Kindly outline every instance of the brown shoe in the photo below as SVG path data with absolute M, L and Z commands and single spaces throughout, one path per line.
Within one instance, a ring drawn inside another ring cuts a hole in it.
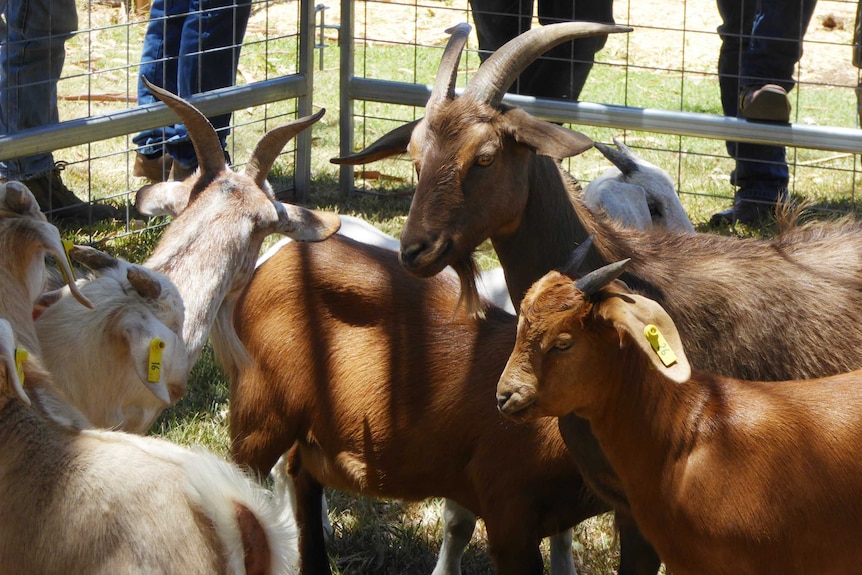
M 197 169 L 197 165 L 190 167 L 184 167 L 179 161 L 174 161 L 170 173 L 169 180 L 176 181 L 182 181 L 194 174 Z
M 123 220 L 123 213 L 113 206 L 84 202 L 63 184 L 58 168 L 46 175 L 22 181 L 34 195 L 41 209 L 50 219 L 59 220 L 65 220 L 76 219 L 83 223 L 107 220 Z
M 759 88 L 753 87 L 743 89 L 740 99 L 739 107 L 741 116 L 745 119 L 788 123 L 790 117 L 791 105 L 784 87 L 772 84 L 767 84 Z
M 173 160 L 170 155 L 164 154 L 151 158 L 137 152 L 133 167 L 132 174 L 137 177 L 143 177 L 153 182 L 159 182 L 166 181 L 170 176 Z

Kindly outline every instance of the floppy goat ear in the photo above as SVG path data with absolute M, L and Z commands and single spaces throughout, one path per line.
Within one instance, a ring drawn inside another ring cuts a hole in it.
M 599 304 L 598 314 L 616 328 L 620 335 L 620 344 L 625 346 L 625 338 L 630 339 L 641 351 L 648 361 L 669 379 L 677 383 L 685 383 L 691 376 L 691 368 L 684 351 L 679 334 L 671 318 L 659 304 L 652 300 L 639 295 L 626 293 L 627 294 L 612 294 Z

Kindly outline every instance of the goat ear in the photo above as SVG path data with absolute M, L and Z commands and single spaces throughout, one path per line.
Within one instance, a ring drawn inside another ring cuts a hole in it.
M 168 215 L 174 218 L 184 211 L 189 202 L 192 188 L 180 181 L 169 181 L 144 186 L 136 192 L 135 203 L 136 209 L 144 216 L 151 216 Z
M 126 342 L 137 373 L 142 383 L 158 398 L 167 406 L 172 403 L 167 384 L 171 370 L 182 368 L 171 363 L 185 356 L 184 350 L 175 349 L 180 343 L 176 335 L 160 322 L 151 317 L 143 320 L 139 318 L 129 319 L 123 322 L 121 329 L 122 335 Z M 154 359 L 151 353 L 151 347 L 156 339 L 164 341 L 164 348 L 160 350 L 160 356 L 158 360 L 158 378 L 150 376 L 153 366 Z
M 653 300 L 634 294 L 615 294 L 600 303 L 599 314 L 613 325 L 620 333 L 622 346 L 626 336 L 638 347 L 655 368 L 662 372 L 667 378 L 677 383 L 687 382 L 691 375 L 691 368 L 683 349 L 681 339 L 673 321 L 664 309 Z M 663 342 L 659 350 L 654 347 L 655 337 L 647 334 L 648 325 L 655 327 Z
M 377 140 L 363 150 L 351 155 L 331 159 L 330 162 L 336 164 L 354 165 L 368 163 L 407 152 L 407 148 L 414 129 L 421 119 L 419 119 L 394 129 Z
M 275 231 L 298 241 L 321 241 L 331 236 L 339 230 L 342 221 L 336 213 L 307 209 L 299 206 L 277 202 L 273 202 L 278 213 L 278 222 Z
M 585 135 L 576 131 L 563 128 L 554 124 L 537 119 L 521 109 L 512 108 L 505 111 L 504 117 L 508 120 L 510 133 L 520 143 L 535 149 L 537 154 L 546 156 L 556 159 L 561 159 L 581 154 L 593 146 L 593 141 Z

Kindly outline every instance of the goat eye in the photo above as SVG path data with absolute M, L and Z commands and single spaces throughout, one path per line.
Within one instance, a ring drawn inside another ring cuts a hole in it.
M 483 167 L 487 167 L 493 163 L 495 158 L 493 154 L 480 154 L 476 159 L 476 164 Z
M 553 351 L 563 351 L 567 350 L 572 347 L 572 337 L 568 334 L 562 334 L 557 337 L 555 343 L 554 341 Z

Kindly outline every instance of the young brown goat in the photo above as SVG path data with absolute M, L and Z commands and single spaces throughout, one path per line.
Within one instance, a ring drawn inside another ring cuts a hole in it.
M 362 152 L 338 161 L 354 163 L 379 159 L 408 150 L 420 173 L 408 218 L 402 233 L 402 261 L 409 271 L 425 277 L 448 265 L 471 271 L 471 253 L 489 237 L 502 265 L 513 302 L 518 306 L 526 290 L 544 274 L 567 263 L 572 250 L 594 233 L 596 246 L 587 257 L 588 270 L 627 257 L 633 258 L 622 279 L 637 292 L 657 300 L 676 321 L 694 365 L 702 369 L 748 379 L 779 380 L 817 377 L 845 372 L 862 366 L 862 223 L 846 221 L 795 228 L 769 240 L 731 238 L 709 234 L 684 234 L 659 230 L 629 230 L 594 217 L 579 200 L 574 180 L 558 166 L 558 160 L 589 148 L 588 138 L 535 119 L 524 121 L 525 112 L 501 104 L 502 95 L 529 62 L 560 41 L 572 38 L 594 24 L 562 23 L 531 30 L 495 52 L 471 78 L 462 96 L 456 98 L 452 88 L 462 43 L 454 33 L 441 64 L 425 118 L 386 135 Z M 590 487 L 617 509 L 617 521 L 622 523 L 620 573 L 654 574 L 659 566 L 657 555 L 628 570 L 626 542 L 638 533 L 626 520 L 627 502 L 586 421 L 571 414 L 560 419 L 560 429 Z M 811 354 L 811 349 L 829 349 L 829 353 Z M 462 281 L 462 289 L 471 290 L 471 281 Z
M 750 382 L 691 370 L 673 321 L 655 301 L 633 293 L 619 282 L 607 285 L 616 272 L 602 268 L 576 282 L 557 271 L 545 275 L 529 290 L 522 303 L 516 344 L 496 390 L 501 412 L 518 421 L 573 412 L 587 419 L 603 450 L 620 479 L 638 524 L 674 575 L 844 574 L 858 571 L 862 561 L 862 497 L 862 465 L 855 448 L 862 443 L 862 370 L 821 379 L 778 382 Z M 830 353 L 826 348 L 812 353 Z
M 484 519 L 491 553 L 501 574 L 541 574 L 540 540 L 607 509 L 583 490 L 577 468 L 566 450 L 553 418 L 520 426 L 504 420 L 494 407 L 493 390 L 514 341 L 514 317 L 490 306 L 484 319 L 473 319 L 461 310 L 453 315 L 458 296 L 457 280 L 443 275 L 424 281 L 405 273 L 393 252 L 336 235 L 320 244 L 287 244 L 260 266 L 236 309 L 236 329 L 252 361 L 242 370 L 230 358 L 219 357 L 232 381 L 230 427 L 234 460 L 265 475 L 283 453 L 296 444 L 291 472 L 295 481 L 302 564 L 304 573 L 329 573 L 321 526 L 322 485 L 378 497 L 418 500 L 436 496 L 451 499 Z

